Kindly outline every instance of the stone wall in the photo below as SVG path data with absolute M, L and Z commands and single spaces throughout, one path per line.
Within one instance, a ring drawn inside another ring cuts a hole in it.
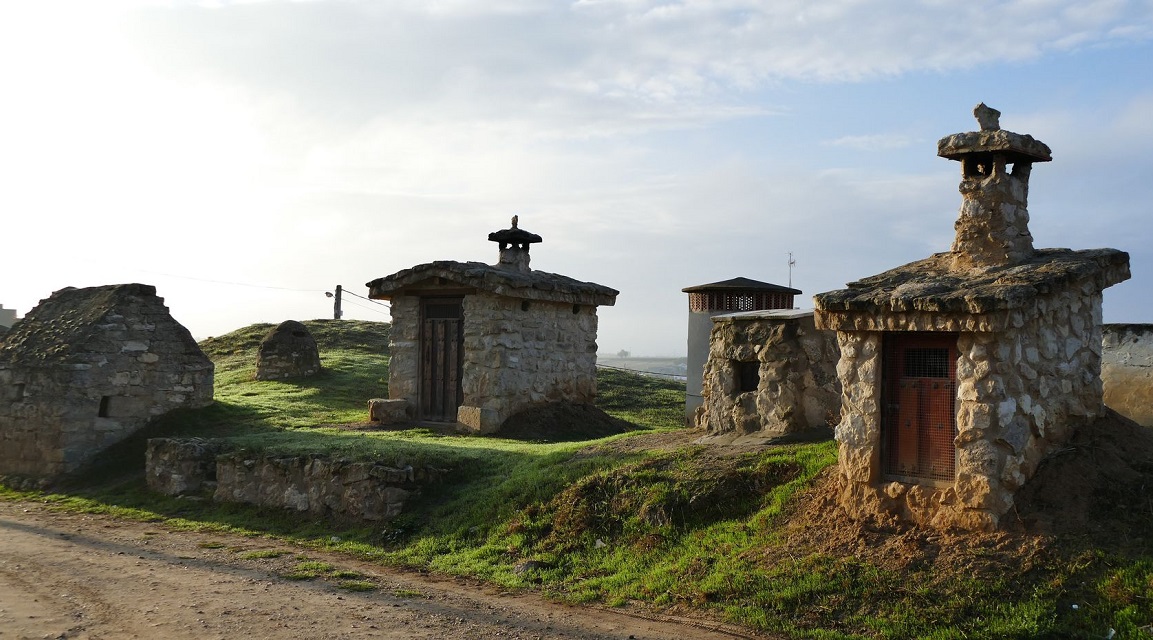
M 842 505 L 854 512 L 892 511 L 913 522 L 981 530 L 993 530 L 1013 505 L 1013 494 L 1032 476 L 1042 458 L 1063 444 L 1080 421 L 1103 414 L 1100 374 L 1101 338 L 1101 293 L 1092 282 L 1084 282 L 1036 300 L 1033 307 L 1010 312 L 1010 329 L 999 332 L 959 332 L 958 345 L 956 419 L 958 425 L 956 483 L 943 487 L 887 481 L 880 476 L 881 410 L 881 332 L 839 332 L 841 356 L 838 369 L 843 387 L 844 414 L 835 434 L 840 444 L 841 475 L 847 484 Z M 965 317 L 944 317 L 943 327 L 965 325 Z
M 257 380 L 278 380 L 313 376 L 319 373 L 322 368 L 317 345 L 311 333 L 306 326 L 297 321 L 287 320 L 268 332 L 262 341 L 258 351 L 255 376 Z
M 1109 324 L 1103 326 L 1102 380 L 1105 404 L 1119 413 L 1144 426 L 1153 427 L 1153 324 Z
M 141 285 L 119 285 L 140 288 L 121 292 L 113 310 L 91 319 L 79 329 L 67 320 L 53 323 L 35 309 L 24 322 L 37 321 L 38 328 L 18 324 L 3 350 L 12 356 L 0 359 L 0 474 L 45 479 L 76 471 L 101 451 L 136 432 L 154 418 L 178 407 L 203 407 L 212 402 L 214 368 L 183 326 L 173 320 L 152 287 Z M 33 342 L 52 344 L 59 357 L 41 347 L 31 348 Z M 10 339 L 28 338 L 28 353 L 19 353 L 20 343 Z
M 596 393 L 596 347 L 597 317 L 594 306 L 541 301 L 526 301 L 498 296 L 476 295 L 464 299 L 464 374 L 462 384 L 465 399 L 458 413 L 458 422 L 482 434 L 497 431 L 506 419 L 521 410 L 533 406 L 553 402 L 593 403 Z
M 812 312 L 785 311 L 753 311 L 714 317 L 708 360 L 704 368 L 702 388 L 703 403 L 696 413 L 696 425 L 706 430 L 708 440 L 770 440 L 833 426 L 840 418 L 840 385 L 836 373 L 838 350 L 835 332 L 816 330 Z M 749 362 L 756 370 L 756 388 L 742 392 L 739 369 Z
M 191 494 L 211 490 L 215 501 L 244 503 L 265 507 L 282 508 L 312 516 L 349 520 L 385 521 L 394 518 L 401 513 L 405 505 L 420 494 L 422 487 L 442 480 L 446 472 L 433 468 L 392 467 L 376 462 L 335 459 L 322 455 L 296 456 L 268 456 L 242 451 L 226 451 L 224 443 L 193 440 L 151 439 L 148 443 L 146 477 L 150 489 L 170 495 Z
M 420 298 L 416 296 L 397 296 L 391 300 L 391 328 L 389 350 L 389 377 L 388 384 L 389 398 L 395 400 L 407 400 L 413 408 L 419 407 L 420 389 L 419 367 L 420 351 Z

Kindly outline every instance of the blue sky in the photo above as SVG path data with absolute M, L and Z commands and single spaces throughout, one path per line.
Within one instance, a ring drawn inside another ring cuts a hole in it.
M 1153 303 L 1145 293 L 1153 276 L 1153 1 L 1142 0 L 975 2 L 826 0 L 608 1 L 178 2 L 46 2 L 0 6 L 0 76 L 7 80 L 0 112 L 0 204 L 5 228 L 0 303 L 23 314 L 57 288 L 134 281 L 155 284 L 178 319 L 200 338 L 259 322 L 327 317 L 332 305 L 323 293 L 338 284 L 363 296 L 365 282 L 420 263 L 445 259 L 494 262 L 497 254 L 486 233 L 507 227 L 512 214 L 545 241 L 533 247 L 533 267 L 611 286 L 621 291 L 616 307 L 601 309 L 600 350 L 676 356 L 684 352 L 687 300 L 682 287 L 742 276 L 787 285 L 789 251 L 796 261 L 791 283 L 809 296 L 949 248 L 959 200 L 959 165 L 935 156 L 937 138 L 977 128 L 970 111 L 980 101 L 1001 110 L 1003 128 L 1033 135 L 1053 148 L 1054 161 L 1034 168 L 1029 209 L 1036 247 L 1119 248 L 1131 254 L 1133 279 L 1105 291 L 1106 322 L 1153 322 Z M 384 320 L 387 310 L 351 297 L 345 317 Z

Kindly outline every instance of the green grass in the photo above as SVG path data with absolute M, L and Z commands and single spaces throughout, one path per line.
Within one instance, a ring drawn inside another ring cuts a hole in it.
M 588 442 L 539 443 L 490 437 L 448 436 L 425 429 L 359 432 L 337 427 L 366 421 L 366 399 L 387 396 L 387 324 L 346 321 L 306 322 L 320 344 L 324 374 L 304 381 L 254 382 L 255 349 L 271 325 L 254 326 L 203 342 L 216 364 L 216 404 L 202 410 L 174 412 L 101 457 L 104 463 L 51 494 L 0 486 L 0 499 L 37 501 L 50 507 L 160 523 L 171 529 L 239 535 L 261 540 L 269 549 L 236 552 L 250 559 L 275 557 L 284 543 L 339 552 L 378 563 L 476 577 L 506 588 L 538 590 L 557 600 L 618 605 L 634 602 L 701 609 L 734 622 L 796 638 L 1103 638 L 1112 627 L 1118 638 L 1141 638 L 1153 620 L 1153 552 L 1148 541 L 1114 549 L 1101 537 L 1054 541 L 1032 565 L 1006 563 L 992 571 L 971 569 L 989 563 L 989 550 L 979 544 L 965 550 L 959 568 L 937 571 L 928 558 L 900 572 L 846 553 L 802 551 L 785 530 L 799 494 L 836 460 L 832 441 L 780 446 L 736 456 L 717 456 L 712 448 L 691 446 L 665 452 L 621 445 L 618 440 L 679 429 L 683 423 L 684 386 L 615 370 L 598 371 L 599 407 L 647 430 Z M 148 493 L 141 479 L 144 439 L 164 435 L 224 437 L 253 452 L 280 455 L 317 454 L 445 469 L 444 480 L 427 488 L 400 517 L 386 524 L 339 525 L 274 509 L 171 498 Z M 379 588 L 362 575 L 300 556 L 285 578 L 307 580 L 323 577 L 350 591 Z M 416 591 L 395 597 L 425 597 Z

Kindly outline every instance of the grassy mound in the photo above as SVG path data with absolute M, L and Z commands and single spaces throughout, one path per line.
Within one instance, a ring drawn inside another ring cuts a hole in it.
M 56 494 L 22 493 L 0 487 L 0 495 L 165 522 L 171 527 L 264 533 L 396 565 L 480 578 L 508 588 L 533 588 L 565 601 L 658 607 L 690 615 L 706 613 L 793 638 L 1106 638 L 1153 638 L 1153 432 L 1113 416 L 1082 428 L 1066 450 L 1048 460 L 1018 497 L 1018 524 L 1003 532 L 979 535 L 849 520 L 835 508 L 835 443 L 829 441 L 754 448 L 692 445 L 697 434 L 683 430 L 684 386 L 615 370 L 599 371 L 597 409 L 532 416 L 532 438 L 450 436 L 425 429 L 365 430 L 366 398 L 386 396 L 388 324 L 347 321 L 306 322 L 319 343 L 324 373 L 299 381 L 254 381 L 256 349 L 271 325 L 256 325 L 202 343 L 217 365 L 216 405 L 204 409 L 172 413 L 104 458 L 107 468 Z M 244 447 L 276 453 L 317 452 L 447 469 L 447 482 L 429 488 L 409 511 L 386 525 L 340 528 L 326 521 L 303 521 L 295 514 L 148 494 L 140 477 L 143 438 L 160 435 L 228 437 Z M 615 421 L 626 421 L 641 428 L 617 434 Z

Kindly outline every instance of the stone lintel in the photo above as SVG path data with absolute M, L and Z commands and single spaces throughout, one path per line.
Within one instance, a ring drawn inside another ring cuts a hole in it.
M 769 310 L 746 311 L 712 316 L 711 319 L 714 324 L 722 323 L 749 322 L 761 320 L 769 320 L 780 321 L 797 320 L 813 316 L 815 312 L 811 309 L 806 310 L 792 309 L 773 309 Z
M 998 129 L 999 130 L 959 133 L 944 137 L 938 141 L 938 156 L 954 160 L 959 160 L 968 155 L 999 154 L 1006 156 L 1009 162 L 1047 162 L 1052 160 L 1051 151 L 1049 147 L 1031 136 Z
M 1005 311 L 996 313 L 976 315 L 964 314 L 945 314 L 934 312 L 917 312 L 901 313 L 880 311 L 868 312 L 850 312 L 816 311 L 815 323 L 817 330 L 848 331 L 916 331 L 939 332 L 965 332 L 982 333 L 1003 331 L 1011 326 L 1011 312 Z

